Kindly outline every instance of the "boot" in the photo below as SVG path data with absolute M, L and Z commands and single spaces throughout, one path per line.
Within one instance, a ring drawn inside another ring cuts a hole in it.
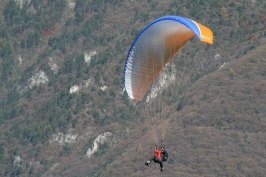
M 147 167 L 150 163 L 150 161 L 146 161 L 145 164 Z
M 161 172 L 162 172 L 164 168 L 161 168 Z

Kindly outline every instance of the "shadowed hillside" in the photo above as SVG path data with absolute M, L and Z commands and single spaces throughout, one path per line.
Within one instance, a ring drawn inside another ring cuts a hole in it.
M 265 155 L 266 141 L 265 137 L 266 117 L 265 97 L 266 93 L 266 3 L 262 0 L 221 0 L 217 1 L 173 0 L 166 1 L 148 0 L 67 0 L 27 1 L 3 0 L 0 10 L 0 176 L 159 176 L 189 176 L 193 177 L 208 176 L 264 176 L 266 172 Z M 139 102 L 129 99 L 127 94 L 123 91 L 123 74 L 126 56 L 132 42 L 141 29 L 151 21 L 163 15 L 178 15 L 188 17 L 209 27 L 214 32 L 214 43 L 210 45 L 201 43 L 196 37 L 188 41 L 173 58 L 162 74 L 174 75 L 173 80 L 169 79 L 166 88 L 156 91 L 156 85 L 160 84 L 160 78 L 156 80 L 143 101 Z M 155 139 L 159 140 L 160 133 L 164 134 L 164 144 L 169 153 L 169 160 L 164 164 L 165 170 L 160 172 L 159 165 L 153 163 L 148 167 L 143 164 L 152 155 Z M 151 94 L 157 95 L 154 99 Z

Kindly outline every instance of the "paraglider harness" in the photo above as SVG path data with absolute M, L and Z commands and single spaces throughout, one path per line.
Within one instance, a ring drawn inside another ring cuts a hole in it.
M 149 159 L 149 160 L 145 162 L 145 166 L 146 165 L 148 166 L 152 160 L 153 161 L 156 163 L 159 163 L 161 168 L 161 172 L 162 171 L 164 170 L 163 166 L 163 162 L 167 161 L 168 157 L 168 154 L 163 145 L 163 141 L 161 139 L 161 149 L 158 149 L 157 147 L 157 143 L 155 143 L 154 155 L 155 156 Z
M 164 146 L 163 145 L 163 140 L 161 140 L 161 150 L 162 160 L 163 162 L 167 161 L 168 157 L 168 152 L 166 151 Z

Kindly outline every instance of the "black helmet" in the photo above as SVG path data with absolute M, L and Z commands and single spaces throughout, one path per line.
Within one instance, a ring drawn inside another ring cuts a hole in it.
M 161 149 L 165 149 L 165 147 L 163 146 L 161 146 Z

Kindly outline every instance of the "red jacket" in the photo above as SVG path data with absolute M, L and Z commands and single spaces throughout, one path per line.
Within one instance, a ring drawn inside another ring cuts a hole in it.
M 160 158 L 161 154 L 161 150 L 160 149 L 156 149 L 154 152 L 154 156 L 155 156 L 159 158 Z

